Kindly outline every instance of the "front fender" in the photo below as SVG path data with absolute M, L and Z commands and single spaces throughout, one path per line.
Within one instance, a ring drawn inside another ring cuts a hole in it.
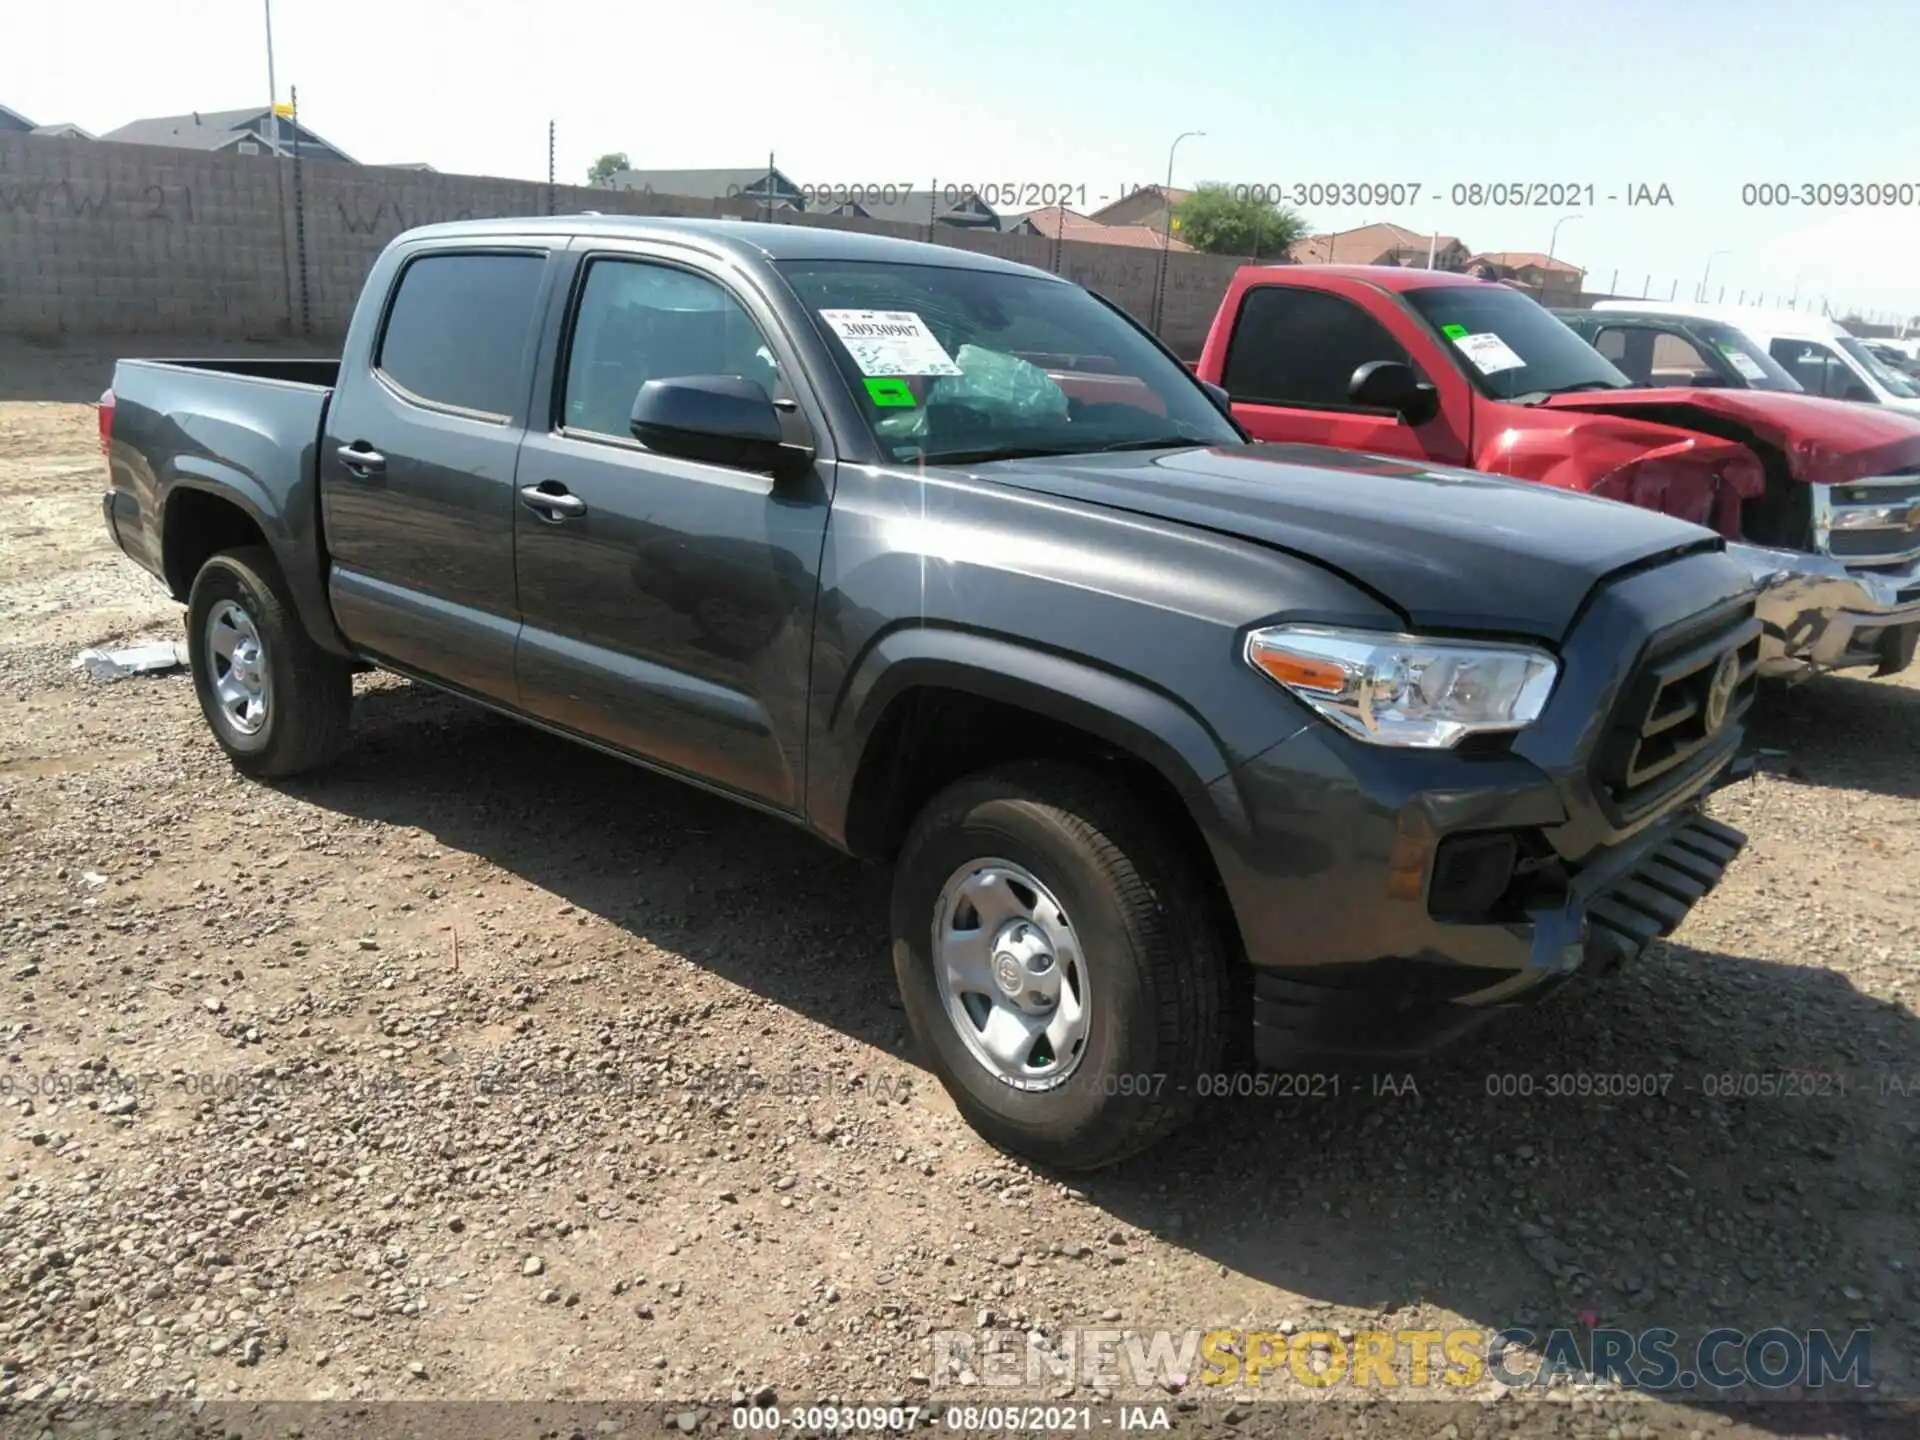
M 809 806 L 815 826 L 836 842 L 843 842 L 860 757 L 892 700 L 914 687 L 942 687 L 1017 706 L 1086 732 L 1153 766 L 1174 788 L 1206 831 L 1220 825 L 1244 833 L 1246 821 L 1233 786 L 1208 787 L 1233 767 L 1216 732 L 1186 702 L 1122 673 L 1001 636 L 909 622 L 877 636 L 852 666 L 817 741 L 809 771 Z M 1276 741 L 1301 727 L 1276 707 Z

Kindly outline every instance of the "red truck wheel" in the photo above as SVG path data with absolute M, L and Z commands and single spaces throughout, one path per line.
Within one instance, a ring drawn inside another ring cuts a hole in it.
M 346 742 L 353 685 L 350 668 L 316 647 L 295 613 L 270 550 L 254 545 L 218 553 L 205 562 L 195 578 L 189 597 L 187 620 L 190 658 L 196 693 L 213 734 L 236 768 L 253 777 L 278 778 L 297 774 L 329 761 Z

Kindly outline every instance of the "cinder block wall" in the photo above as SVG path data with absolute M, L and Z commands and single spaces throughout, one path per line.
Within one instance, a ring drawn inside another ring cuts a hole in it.
M 201 332 L 210 338 L 339 337 L 345 329 L 364 276 L 384 244 L 412 226 L 449 220 L 549 213 L 550 189 L 542 183 L 313 162 L 298 166 L 275 158 L 0 134 L 0 333 L 32 337 Z M 1151 320 L 1158 252 L 1039 238 L 807 216 L 803 222 L 901 235 L 982 250 L 1059 272 L 1110 297 L 1145 322 Z M 1216 305 L 1239 261 L 1226 256 L 1168 255 L 1161 334 L 1182 356 L 1197 356 Z M 550 194 L 553 211 L 753 217 L 753 206 L 558 185 Z

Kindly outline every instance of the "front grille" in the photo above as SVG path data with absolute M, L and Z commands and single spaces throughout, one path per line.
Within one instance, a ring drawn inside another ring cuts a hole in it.
M 1826 550 L 1835 558 L 1853 566 L 1866 566 L 1906 560 L 1920 553 L 1920 477 L 1901 475 L 1867 479 L 1831 487 Z
M 1691 787 L 1729 755 L 1742 717 L 1754 702 L 1762 630 L 1750 598 L 1712 610 L 1654 639 L 1625 687 L 1594 757 L 1596 789 L 1615 824 L 1631 823 Z

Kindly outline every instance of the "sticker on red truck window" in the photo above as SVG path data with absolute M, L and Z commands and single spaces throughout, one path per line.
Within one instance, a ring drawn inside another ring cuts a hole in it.
M 824 309 L 817 312 L 847 348 L 864 375 L 885 377 L 959 375 L 963 373 L 917 313 L 848 309 Z
M 1523 368 L 1527 362 L 1508 346 L 1498 334 L 1493 332 L 1482 332 L 1454 337 L 1453 343 L 1482 374 L 1491 375 L 1515 368 Z

